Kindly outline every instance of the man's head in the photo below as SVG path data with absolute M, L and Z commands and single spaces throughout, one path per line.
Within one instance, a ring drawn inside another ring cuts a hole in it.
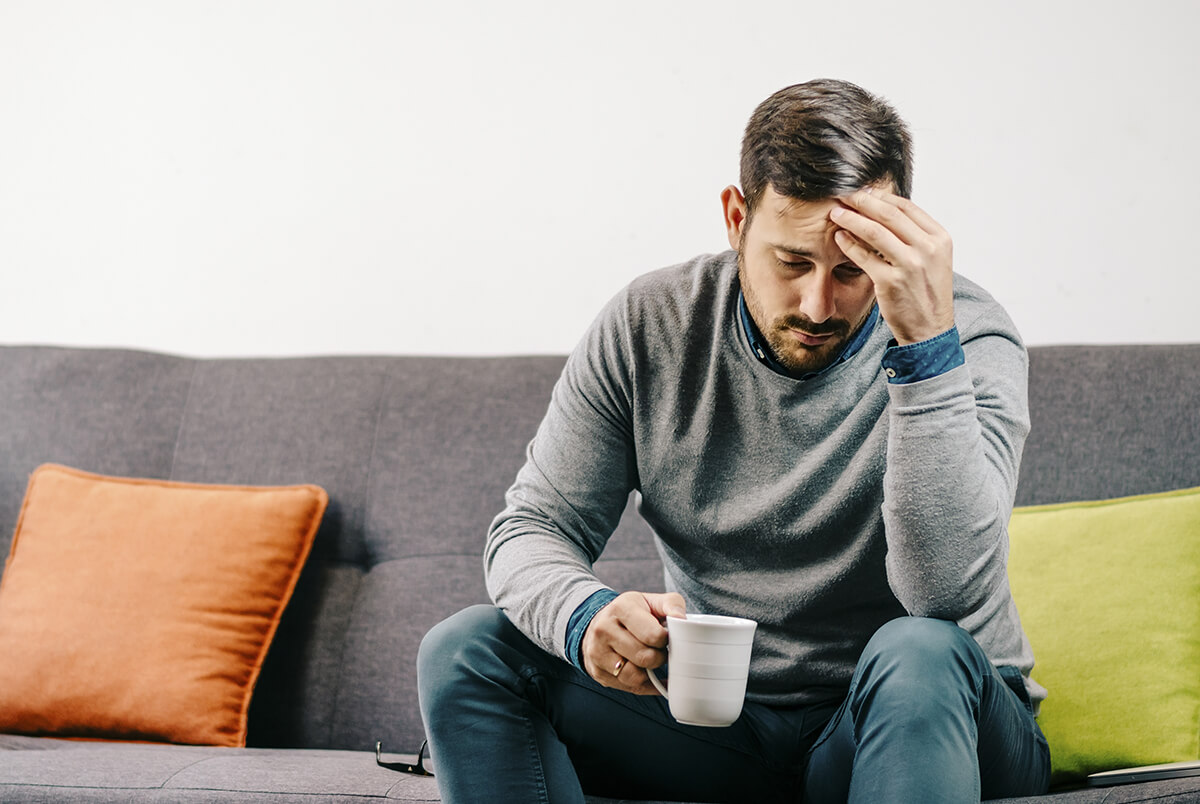
M 740 166 L 740 183 L 752 218 L 767 187 L 773 187 L 778 194 L 802 201 L 815 201 L 833 198 L 867 186 L 889 183 L 900 197 L 911 196 L 911 137 L 905 123 L 888 103 L 852 83 L 825 78 L 782 88 L 758 105 L 747 124 L 743 138 Z
M 739 277 L 750 314 L 771 347 L 777 360 L 794 375 L 817 371 L 831 364 L 869 315 L 874 303 L 874 287 L 869 277 L 847 258 L 837 245 L 829 215 L 838 198 L 865 187 L 880 187 L 907 197 L 911 186 L 911 142 L 906 125 L 888 104 L 847 81 L 819 80 L 782 89 L 758 106 L 746 127 L 741 158 L 741 189 L 729 187 L 721 194 L 730 246 L 739 251 Z

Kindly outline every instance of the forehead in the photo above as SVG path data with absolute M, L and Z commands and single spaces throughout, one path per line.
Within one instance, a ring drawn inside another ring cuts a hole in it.
M 776 237 L 784 236 L 803 239 L 831 237 L 836 228 L 829 216 L 830 211 L 840 203 L 835 199 L 824 199 L 813 201 L 805 201 L 783 195 L 768 187 L 764 192 L 754 213 L 752 228 L 761 226 L 761 231 L 764 235 L 770 233 Z

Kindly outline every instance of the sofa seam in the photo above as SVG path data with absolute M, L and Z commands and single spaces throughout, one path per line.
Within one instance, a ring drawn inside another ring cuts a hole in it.
M 358 577 L 353 602 L 347 615 L 347 627 L 340 644 L 338 667 L 343 667 L 346 654 L 349 630 L 360 607 L 362 577 L 371 569 L 366 566 L 369 557 L 366 553 L 366 540 L 367 522 L 369 514 L 372 484 L 372 474 L 381 426 L 385 400 L 391 385 L 392 377 L 391 372 L 384 372 L 379 394 L 377 398 L 373 433 L 367 463 L 367 470 L 364 478 L 362 535 L 363 541 L 362 571 Z M 337 723 L 341 700 L 345 691 L 344 679 L 338 683 L 331 707 L 325 741 L 325 745 L 331 745 L 334 732 Z
M 345 667 L 344 661 L 346 653 L 349 630 L 360 607 L 361 585 L 361 574 L 356 580 L 356 586 L 353 601 L 347 614 L 347 620 L 338 654 L 339 658 L 337 666 L 339 679 L 333 699 L 330 711 L 328 724 L 324 742 L 326 746 L 331 746 L 335 727 L 337 722 L 341 699 L 344 693 L 344 673 L 339 670 Z
M 439 798 L 431 799 L 427 799 L 423 798 L 419 799 L 409 797 L 404 799 L 393 797 L 393 793 L 405 794 L 403 788 L 408 786 L 406 777 L 401 776 L 389 786 L 384 796 L 385 799 L 391 801 L 413 801 L 432 802 L 436 804 L 442 800 L 439 793 Z
M 181 443 L 195 385 L 195 380 L 199 365 L 199 359 L 194 359 L 191 364 L 191 371 L 188 378 L 187 389 L 174 441 L 170 466 L 168 472 L 167 479 L 171 480 L 175 479 L 175 472 Z
M 198 765 L 208 761 L 212 757 L 201 757 L 184 766 L 179 768 L 168 776 L 160 785 L 158 789 L 167 789 L 172 781 L 180 774 Z
M 371 444 L 368 456 L 366 474 L 364 479 L 363 516 L 362 528 L 365 553 L 367 528 L 371 502 L 373 470 L 376 457 L 386 399 L 390 390 L 393 379 L 391 372 L 387 371 L 384 375 L 376 405 L 375 418 Z M 364 563 L 369 556 L 363 555 Z

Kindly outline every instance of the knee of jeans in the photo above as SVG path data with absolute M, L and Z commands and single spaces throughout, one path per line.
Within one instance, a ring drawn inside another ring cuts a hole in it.
M 482 646 L 508 624 L 503 614 L 496 607 L 489 605 L 476 605 L 460 611 L 431 628 L 422 639 L 418 650 L 417 661 L 418 685 L 423 698 L 437 693 L 437 688 L 454 679 L 462 670 L 472 668 L 476 663 L 472 658 L 472 653 L 480 649 L 488 650 Z
M 879 629 L 868 643 L 859 666 L 868 672 L 881 671 L 890 679 L 916 685 L 942 688 L 947 684 L 976 678 L 991 670 L 988 660 L 971 636 L 954 622 L 923 617 L 903 617 L 889 622 Z

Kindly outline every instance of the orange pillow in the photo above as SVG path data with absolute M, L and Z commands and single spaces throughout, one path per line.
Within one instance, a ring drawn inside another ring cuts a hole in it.
M 312 544 L 329 498 L 319 486 L 235 487 L 99 476 L 56 465 L 43 465 L 31 477 L 0 586 L 0 732 L 230 746 L 245 745 L 249 701 L 264 658 Z

